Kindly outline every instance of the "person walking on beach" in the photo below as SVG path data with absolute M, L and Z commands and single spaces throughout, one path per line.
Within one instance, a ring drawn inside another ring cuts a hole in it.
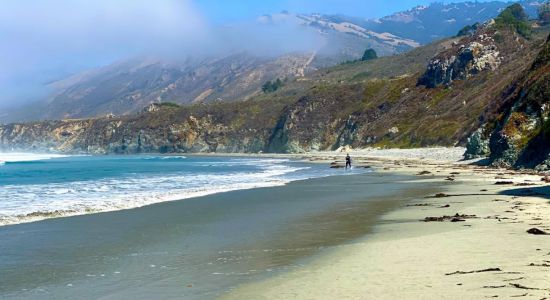
M 345 168 L 347 171 L 349 165 L 350 170 L 352 166 L 351 163 L 351 158 L 349 154 L 349 152 L 346 157 L 346 164 Z

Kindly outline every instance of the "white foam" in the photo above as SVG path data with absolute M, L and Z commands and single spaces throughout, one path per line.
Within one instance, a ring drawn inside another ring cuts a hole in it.
M 52 154 L 47 154 L 27 153 L 0 153 L 0 163 L 21 162 L 35 161 L 46 160 L 56 158 L 68 157 L 66 156 L 68 155 Z
M 91 181 L 77 181 L 73 182 L 21 185 L 4 185 L 0 191 L 0 199 L 10 199 L 1 203 L 0 210 L 0 225 L 5 225 L 29 222 L 50 218 L 78 215 L 135 208 L 157 203 L 184 199 L 237 190 L 284 185 L 290 181 L 304 178 L 287 178 L 283 176 L 306 168 L 282 164 L 288 160 L 246 160 L 236 159 L 220 163 L 230 166 L 234 164 L 259 166 L 262 170 L 254 172 L 241 172 L 209 174 L 185 174 L 177 173 L 152 176 L 148 175 L 135 175 L 122 178 L 108 178 Z
M 208 171 L 195 173 L 183 170 L 179 172 L 162 174 L 130 174 L 119 177 L 102 178 L 69 182 L 55 182 L 35 184 L 15 184 L 3 185 L 0 190 L 0 226 L 37 221 L 44 219 L 136 208 L 156 203 L 179 200 L 238 190 L 286 185 L 290 181 L 333 175 L 332 171 L 323 172 L 307 171 L 311 167 L 300 166 L 290 163 L 288 159 L 269 159 L 235 158 L 222 161 L 192 161 L 186 162 L 192 169 L 205 170 L 219 170 L 215 172 Z M 236 171 L 243 169 L 231 167 L 254 166 L 247 171 Z M 42 156 L 33 155 L 35 159 Z

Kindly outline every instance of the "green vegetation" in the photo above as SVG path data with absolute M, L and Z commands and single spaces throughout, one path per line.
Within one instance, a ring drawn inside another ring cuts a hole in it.
M 386 80 L 372 80 L 365 85 L 364 94 L 365 99 L 369 100 L 368 99 L 376 97 L 385 86 L 386 86 L 387 82 Z
M 283 81 L 278 78 L 277 79 L 272 82 L 273 81 L 267 81 L 262 87 L 262 91 L 267 94 L 267 93 L 271 93 L 276 91 L 281 87 L 283 86 Z
M 548 1 L 545 3 L 540 5 L 540 6 L 538 9 L 538 16 L 540 21 L 543 25 L 550 24 L 550 1 Z
M 166 108 L 179 108 L 180 106 L 179 104 L 171 102 L 161 102 L 155 105 L 159 106 L 157 107 Z
M 452 90 L 449 88 L 442 88 L 436 93 L 432 96 L 431 106 L 434 106 L 439 104 L 442 100 L 447 98 L 450 94 Z
M 528 21 L 528 16 L 520 4 L 516 3 L 508 7 L 495 19 L 496 25 L 499 28 L 511 28 L 524 37 L 530 37 L 532 31 L 530 23 Z
M 358 80 L 356 81 L 367 79 L 372 76 L 371 72 L 365 71 L 366 72 L 361 72 L 355 75 L 350 79 L 354 80 Z
M 410 137 L 403 137 L 402 139 L 394 140 L 393 140 L 388 137 L 383 137 L 382 139 L 374 144 L 375 147 L 384 148 L 382 149 L 393 148 L 398 148 L 403 149 L 416 148 L 421 147 L 421 143 L 411 141 Z
M 478 23 L 476 23 L 472 25 L 467 25 L 460 30 L 457 34 L 457 37 L 465 36 L 473 34 L 479 27 L 481 25 Z
M 512 140 L 517 149 L 523 149 L 527 145 L 529 141 L 533 138 L 539 133 L 541 129 L 537 127 L 535 128 L 531 128 L 529 119 L 528 115 L 523 112 L 512 112 L 507 122 L 503 128 L 503 133 Z
M 493 36 L 494 41 L 499 44 L 503 43 L 505 40 L 503 34 L 499 32 L 496 32 Z
M 365 50 L 365 51 L 361 59 L 361 61 L 367 61 L 372 60 L 378 58 L 376 51 L 373 49 L 372 48 Z

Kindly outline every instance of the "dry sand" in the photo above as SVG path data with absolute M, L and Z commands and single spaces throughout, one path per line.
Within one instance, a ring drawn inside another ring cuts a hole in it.
M 351 152 L 356 165 L 371 165 L 381 172 L 394 172 L 410 174 L 428 173 L 417 176 L 419 184 L 431 180 L 447 182 L 446 189 L 441 191 L 448 197 L 418 199 L 402 208 L 383 216 L 374 233 L 352 244 L 342 246 L 313 260 L 300 269 L 265 280 L 240 287 L 225 296 L 230 299 L 475 299 L 498 298 L 527 299 L 550 299 L 550 235 L 534 235 L 526 232 L 533 227 L 550 233 L 550 185 L 542 182 L 540 174 L 526 174 L 504 170 L 482 168 L 457 161 L 462 148 L 461 149 L 368 150 Z M 309 155 L 306 159 L 321 162 L 328 162 L 337 157 L 340 165 L 342 154 L 328 152 Z M 456 213 L 476 216 L 471 218 L 458 218 L 459 222 L 444 221 L 440 222 L 422 222 L 427 217 L 454 216 Z M 511 184 L 494 184 L 498 182 L 514 182 Z

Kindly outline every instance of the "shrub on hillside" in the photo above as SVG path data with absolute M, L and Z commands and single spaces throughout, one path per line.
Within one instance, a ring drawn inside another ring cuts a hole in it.
M 528 38 L 531 34 L 531 27 L 528 21 L 528 16 L 523 8 L 520 4 L 516 3 L 506 8 L 495 20 L 496 26 L 502 28 L 511 28 L 521 35 Z
M 267 81 L 262 87 L 262 91 L 265 93 L 269 93 L 277 91 L 283 84 L 283 80 L 282 82 L 278 77 L 277 79 L 272 82 L 273 81 Z
M 550 2 L 548 1 L 545 3 L 540 5 L 538 11 L 538 16 L 540 21 L 543 25 L 550 24 Z
M 465 36 L 473 34 L 478 28 L 480 24 L 478 23 L 476 23 L 472 25 L 467 25 L 460 30 L 457 34 L 457 37 Z
M 370 48 L 366 50 L 365 51 L 363 55 L 361 60 L 364 61 L 373 60 L 371 59 L 376 59 L 378 57 L 376 51 L 374 49 Z

